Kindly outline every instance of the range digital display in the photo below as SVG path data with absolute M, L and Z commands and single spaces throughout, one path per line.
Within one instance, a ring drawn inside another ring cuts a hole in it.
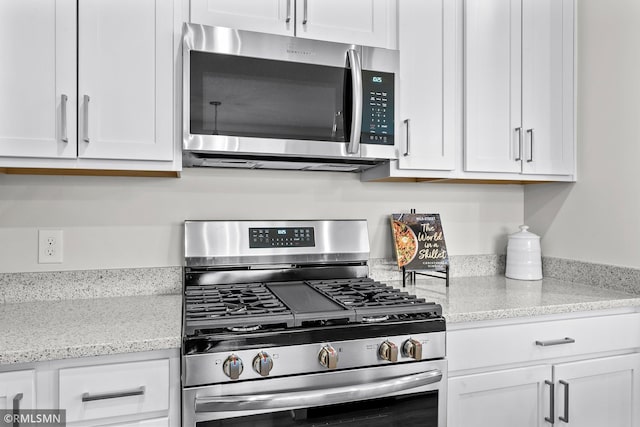
M 315 247 L 315 242 L 314 227 L 280 227 L 278 228 L 249 228 L 249 248 L 295 247 Z

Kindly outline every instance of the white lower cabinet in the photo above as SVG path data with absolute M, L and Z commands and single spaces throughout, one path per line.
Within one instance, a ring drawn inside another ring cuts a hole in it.
M 19 408 L 62 409 L 66 410 L 66 422 L 69 427 L 170 427 L 180 426 L 180 370 L 178 349 L 145 352 L 38 362 L 21 365 L 0 366 L 0 409 L 13 409 L 15 399 Z
M 59 370 L 59 407 L 66 409 L 67 422 L 92 420 L 117 416 L 141 414 L 157 411 L 165 411 L 169 409 L 169 359 L 160 359 L 158 360 L 112 364 L 63 369 Z
M 0 409 L 5 410 L 10 410 L 15 408 L 30 409 L 36 408 L 36 397 L 35 374 L 35 370 L 25 370 L 19 371 L 4 372 L 0 373 Z
M 545 394 L 545 381 L 550 379 L 551 371 L 548 366 L 535 366 L 525 368 L 461 376 L 449 380 L 448 403 L 448 426 L 481 427 L 489 426 L 496 427 L 527 427 L 540 426 L 544 424 L 545 403 Z
M 448 391 L 448 427 L 533 427 L 566 425 L 584 427 L 640 427 L 640 406 L 637 402 L 640 395 L 640 353 L 635 352 L 638 347 L 638 328 L 640 324 L 640 313 L 597 315 L 579 318 L 492 325 L 485 327 L 471 325 L 449 328 L 447 353 L 450 360 Z M 608 331 L 608 336 L 621 336 L 622 340 L 606 339 L 604 331 Z
M 638 401 L 640 394 L 640 354 L 636 353 L 622 356 L 603 358 L 553 365 L 553 374 L 556 385 L 556 414 L 560 425 L 568 424 L 583 427 L 632 427 L 640 425 L 640 405 Z

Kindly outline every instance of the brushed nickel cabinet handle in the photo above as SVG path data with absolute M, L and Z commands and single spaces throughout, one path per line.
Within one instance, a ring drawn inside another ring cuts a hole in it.
M 67 106 L 68 96 L 62 93 L 61 98 L 61 140 L 66 143 L 68 143 L 67 119 Z
M 291 1 L 293 0 L 287 0 L 286 13 L 286 18 L 285 22 L 288 23 L 290 23 L 291 19 Z
M 127 397 L 134 396 L 141 396 L 145 394 L 145 388 L 146 387 L 142 386 L 134 390 L 131 390 L 118 392 L 97 394 L 91 394 L 87 392 L 83 393 L 82 398 L 82 402 L 86 402 L 111 399 Z
M 530 134 L 530 150 L 529 157 L 527 160 L 527 162 L 533 162 L 533 156 L 534 136 L 534 129 L 532 128 L 533 129 L 528 129 L 527 132 L 528 133 Z
M 84 135 L 83 140 L 88 143 L 90 142 L 89 133 L 89 106 L 90 98 L 88 95 L 84 95 L 83 98 L 84 102 L 83 106 L 84 110 L 84 120 L 83 133 Z
M 517 143 L 518 149 L 518 154 L 515 160 L 517 162 L 522 160 L 522 127 L 517 127 L 519 128 L 515 128 L 515 132 L 519 133 L 518 134 L 518 145 Z
M 404 122 L 406 125 L 406 150 L 404 154 L 405 158 L 406 157 L 410 155 L 410 119 L 405 119 Z
M 564 416 L 560 416 L 559 419 L 565 423 L 569 423 L 569 383 L 562 380 L 558 382 L 564 386 Z
M 13 414 L 15 415 L 19 414 L 20 408 L 20 402 L 23 398 L 23 393 L 18 393 L 14 396 L 13 401 L 13 406 L 12 404 Z M 12 425 L 14 427 L 19 427 L 19 422 L 15 419 Z
M 535 341 L 536 346 L 550 346 L 566 344 L 575 343 L 575 339 L 568 337 L 564 337 L 566 338 L 554 340 L 540 341 Z
M 303 18 L 302 25 L 306 25 L 308 22 L 308 0 L 304 0 L 303 3 Z
M 545 417 L 545 421 L 550 422 L 548 423 L 554 424 L 555 416 L 555 386 L 553 382 L 548 380 L 545 380 L 545 384 L 550 386 L 550 408 L 549 417 Z

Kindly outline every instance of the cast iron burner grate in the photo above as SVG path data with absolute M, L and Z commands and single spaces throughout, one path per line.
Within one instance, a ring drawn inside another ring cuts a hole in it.
M 293 325 L 293 315 L 287 307 L 261 283 L 244 283 L 242 284 L 215 284 L 197 284 L 187 285 L 185 291 L 185 328 L 189 334 L 203 328 L 245 328 L 256 325 L 263 326 Z
M 424 304 L 436 304 L 434 303 L 428 303 L 423 299 L 414 296 L 369 278 L 356 279 L 313 281 L 307 282 L 312 286 L 340 302 L 350 307 L 373 307 Z

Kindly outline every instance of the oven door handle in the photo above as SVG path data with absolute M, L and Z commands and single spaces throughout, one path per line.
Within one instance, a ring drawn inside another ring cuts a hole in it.
M 327 389 L 306 390 L 299 392 L 288 392 L 268 394 L 248 395 L 232 395 L 217 397 L 195 397 L 195 412 L 241 411 L 256 410 L 289 409 L 320 406 L 378 398 L 423 387 L 441 381 L 443 376 L 442 371 L 436 369 L 412 375 L 404 376 L 367 384 L 358 384 Z

